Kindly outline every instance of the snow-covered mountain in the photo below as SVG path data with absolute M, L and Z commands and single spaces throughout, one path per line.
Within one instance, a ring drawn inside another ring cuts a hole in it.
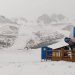
M 14 46 L 18 48 L 19 49 L 28 48 L 26 49 L 31 48 L 38 48 L 46 45 L 50 45 L 57 42 L 61 39 L 67 36 L 68 36 L 67 33 L 69 34 L 69 31 L 63 30 L 63 28 L 64 28 L 69 24 L 65 25 L 67 24 L 62 25 L 64 24 L 60 25 L 55 24 L 58 26 L 56 26 L 51 24 L 49 25 L 41 25 L 43 26 L 37 24 L 39 23 L 36 22 L 31 22 L 33 23 L 29 22 L 24 25 L 21 25 L 19 30 L 19 34 L 17 40 L 16 38 Z
M 7 23 L 4 23 L 4 24 L 0 22 L 1 23 L 0 28 L 0 36 L 8 36 L 13 38 L 14 36 L 14 41 L 13 43 L 15 44 L 10 45 L 13 47 L 14 49 L 14 47 L 18 49 L 21 49 L 28 48 L 26 49 L 31 48 L 38 48 L 46 45 L 50 45 L 57 42 L 61 39 L 67 36 L 68 36 L 69 33 L 71 29 L 74 25 L 69 21 L 68 20 L 65 16 L 61 15 L 57 15 L 53 14 L 52 16 L 47 16 L 49 15 L 45 14 L 43 15 L 39 17 L 38 17 L 36 21 L 31 21 L 31 22 L 27 20 L 27 19 L 23 17 L 24 18 L 20 17 L 22 18 L 8 19 L 12 22 L 9 22 L 9 24 L 7 20 L 4 21 L 7 22 Z M 5 16 L 4 18 L 6 19 Z M 5 40 L 7 39 L 2 39 Z
M 12 46 L 14 42 L 15 38 L 16 39 L 18 32 L 18 24 L 15 22 L 14 22 L 7 18 L 3 16 L 0 16 L 0 48 Z
M 54 24 L 58 24 L 65 23 L 67 22 L 68 18 L 63 15 L 59 14 L 54 14 L 50 16 L 48 14 L 44 14 L 40 16 L 37 18 L 37 23 L 39 23 L 40 25 L 40 23 L 44 25 Z
M 71 29 L 75 26 L 73 25 L 69 25 L 65 27 L 64 26 L 63 30 L 71 31 Z
M 11 18 L 11 21 L 17 23 L 18 25 L 22 25 L 27 23 L 29 21 L 25 18 L 23 17 L 20 17 L 16 18 Z
M 0 23 L 5 24 L 5 23 L 9 23 L 12 24 L 10 23 L 14 24 L 17 22 L 14 22 L 4 16 L 1 16 L 0 14 Z

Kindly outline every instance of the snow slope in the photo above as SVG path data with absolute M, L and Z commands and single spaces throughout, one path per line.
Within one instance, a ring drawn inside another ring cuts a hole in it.
M 31 28 L 28 26 L 27 28 L 25 25 L 21 25 L 19 28 L 18 38 L 16 39 L 14 45 L 13 44 L 12 48 L 23 49 L 24 49 L 25 46 L 28 39 L 29 40 L 30 38 L 34 38 L 35 37 L 33 33 L 32 34 L 33 30 L 31 26 Z
M 49 39 L 51 39 L 52 40 L 53 39 L 54 41 L 58 41 L 63 38 L 62 37 L 64 38 L 64 37 L 69 36 L 69 33 L 71 32 L 64 30 L 61 29 L 62 27 L 60 29 L 58 27 L 54 27 L 54 26 L 43 26 L 43 28 L 42 29 L 35 25 L 34 27 L 32 24 L 29 23 L 26 27 L 25 25 L 21 25 L 19 29 L 19 34 L 18 34 L 18 38 L 15 41 L 14 45 L 13 45 L 13 48 L 16 48 L 16 49 L 24 49 L 24 47 L 26 46 L 27 43 L 30 39 L 33 39 L 35 43 L 34 44 L 37 44 L 40 43 L 41 41 L 44 42 L 43 37 L 44 37 L 44 39 L 49 37 Z M 34 34 L 37 33 L 39 30 L 42 36 L 39 38 Z M 42 38 L 42 40 L 39 39 Z M 56 34 L 58 34 L 56 35 Z M 47 40 L 47 39 L 46 39 Z M 42 40 L 43 40 L 43 41 Z
M 3 75 L 75 75 L 75 63 L 71 62 L 59 61 L 53 61 L 41 62 L 41 55 L 40 51 L 41 53 L 40 49 L 36 49 L 38 50 L 33 50 L 25 51 L 27 50 L 23 51 L 22 50 L 20 51 L 16 51 L 18 50 L 12 51 L 14 50 L 10 51 L 10 50 L 7 51 L 3 50 L 5 51 L 0 51 L 0 74 Z

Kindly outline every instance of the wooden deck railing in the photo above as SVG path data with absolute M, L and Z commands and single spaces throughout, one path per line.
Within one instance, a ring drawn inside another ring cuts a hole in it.
M 66 50 L 63 49 L 59 50 L 52 50 L 52 55 L 48 55 L 47 51 L 46 54 L 46 60 L 58 61 L 62 60 L 66 61 L 70 61 L 75 62 L 75 50 Z

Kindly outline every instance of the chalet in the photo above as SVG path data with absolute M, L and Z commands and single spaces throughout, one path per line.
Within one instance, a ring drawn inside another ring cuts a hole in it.
M 42 47 L 41 50 L 41 58 L 42 60 L 46 60 L 47 62 L 47 60 L 56 61 L 68 61 L 75 62 L 75 26 L 72 31 L 73 33 L 73 35 L 69 37 L 66 37 L 63 41 L 63 39 L 59 42 L 54 44 L 47 47 L 47 46 Z

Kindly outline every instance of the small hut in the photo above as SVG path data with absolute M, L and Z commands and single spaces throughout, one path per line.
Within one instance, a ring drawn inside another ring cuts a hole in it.
M 59 61 L 63 60 L 66 61 L 70 61 L 75 62 L 75 50 L 71 50 L 70 45 L 69 47 L 69 43 L 68 45 L 65 41 L 62 40 L 62 41 L 54 44 L 47 47 L 42 47 L 41 50 L 41 59 L 43 60 L 47 60 L 45 61 L 49 60 L 54 61 Z

